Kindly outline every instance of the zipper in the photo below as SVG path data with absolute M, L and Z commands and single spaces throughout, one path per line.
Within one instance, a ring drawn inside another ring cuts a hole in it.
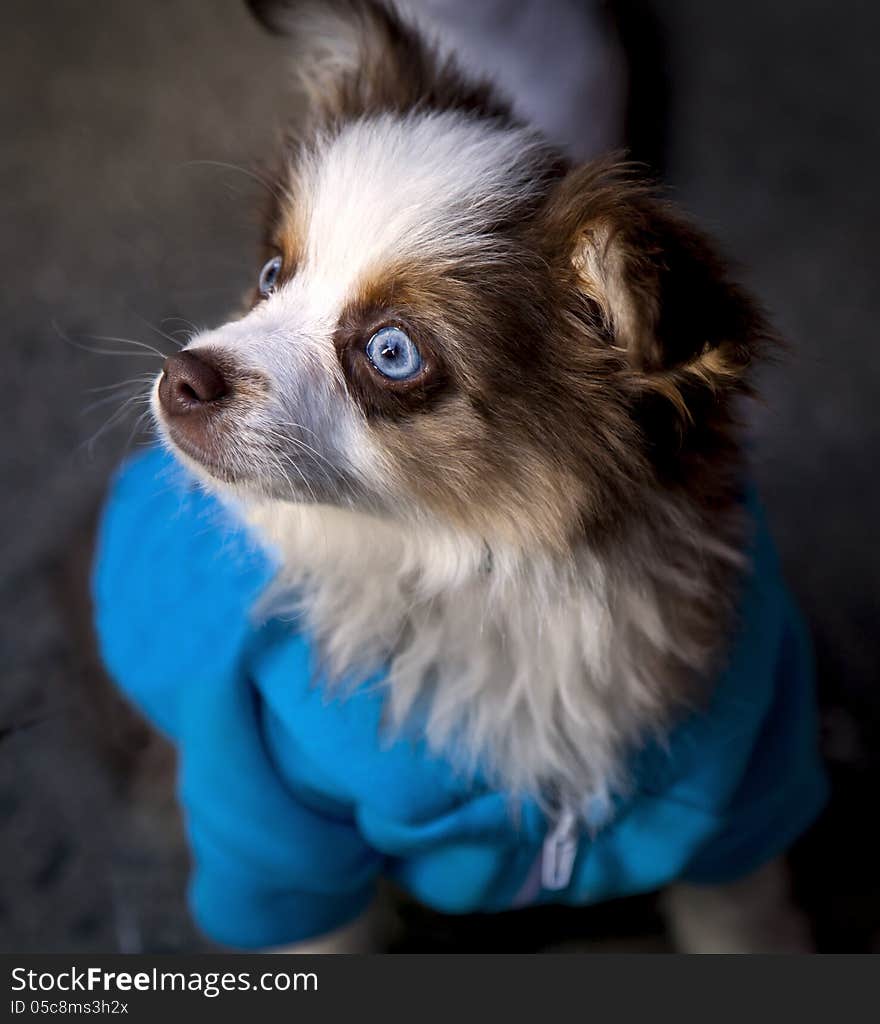
M 541 855 L 541 887 L 547 890 L 558 891 L 566 888 L 570 882 L 578 849 L 578 838 L 577 817 L 571 810 L 566 808 L 560 814 L 553 827 L 544 840 Z

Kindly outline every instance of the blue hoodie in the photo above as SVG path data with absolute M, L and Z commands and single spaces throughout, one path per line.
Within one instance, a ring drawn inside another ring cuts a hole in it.
M 317 682 L 311 640 L 290 621 L 257 622 L 251 610 L 275 568 L 220 504 L 193 485 L 167 455 L 155 449 L 125 466 L 112 487 L 100 534 L 94 584 L 97 627 L 105 662 L 125 693 L 179 748 L 179 792 L 195 861 L 189 900 L 198 925 L 219 943 L 240 947 L 264 947 L 301 940 L 343 925 L 368 906 L 378 875 L 390 876 L 422 902 L 447 912 L 493 911 L 531 903 L 583 904 L 654 889 L 676 879 L 709 884 L 737 879 L 783 851 L 816 816 L 826 797 L 826 783 L 818 753 L 812 666 L 807 635 L 781 579 L 774 551 L 757 511 L 752 571 L 743 590 L 738 626 L 708 707 L 680 722 L 664 746 L 648 743 L 633 755 L 631 791 L 603 809 L 584 831 L 569 819 L 551 822 L 529 801 L 512 813 L 509 796 L 461 776 L 417 737 L 389 742 L 381 733 L 383 689 L 368 679 L 348 697 L 329 697 Z

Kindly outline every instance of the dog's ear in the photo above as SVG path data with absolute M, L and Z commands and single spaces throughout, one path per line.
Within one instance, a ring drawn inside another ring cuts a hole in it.
M 560 245 L 574 288 L 592 311 L 598 310 L 609 342 L 624 354 L 637 387 L 665 395 L 687 416 L 691 396 L 708 388 L 715 394 L 747 389 L 747 370 L 756 357 L 768 352 L 776 338 L 753 300 L 728 278 L 726 265 L 706 238 L 654 195 L 651 189 L 635 182 L 625 165 L 609 163 L 577 167 L 562 180 L 550 202 L 551 230 Z
M 388 110 L 402 112 L 417 106 L 430 109 L 465 109 L 494 117 L 510 117 L 509 106 L 496 96 L 489 84 L 465 78 L 452 58 L 438 56 L 411 24 L 404 21 L 392 5 L 375 0 L 245 0 L 256 17 L 271 32 L 292 38 L 294 70 L 305 91 L 311 114 L 320 121 L 335 121 Z

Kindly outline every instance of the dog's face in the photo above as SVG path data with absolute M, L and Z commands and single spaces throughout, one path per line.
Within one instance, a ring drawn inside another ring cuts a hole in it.
M 168 360 L 153 402 L 163 434 L 188 463 L 216 484 L 263 499 L 341 504 L 388 517 L 439 520 L 491 540 L 562 547 L 583 531 L 612 525 L 640 503 L 645 487 L 696 486 L 689 474 L 726 451 L 727 408 L 761 335 L 761 324 L 740 292 L 725 283 L 719 263 L 700 239 L 612 167 L 574 168 L 532 133 L 516 124 L 486 87 L 461 82 L 450 63 L 438 63 L 415 36 L 379 4 L 350 1 L 309 5 L 253 4 L 271 25 L 300 33 L 300 67 L 312 98 L 308 130 L 283 156 L 268 220 L 264 259 L 248 314 L 194 339 L 183 353 Z

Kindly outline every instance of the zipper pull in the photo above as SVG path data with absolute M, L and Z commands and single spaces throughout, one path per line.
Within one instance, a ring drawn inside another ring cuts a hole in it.
M 577 819 L 573 811 L 564 808 L 551 832 L 545 838 L 542 849 L 541 868 L 541 888 L 552 891 L 558 891 L 566 888 L 571 879 L 578 848 L 577 831 Z

